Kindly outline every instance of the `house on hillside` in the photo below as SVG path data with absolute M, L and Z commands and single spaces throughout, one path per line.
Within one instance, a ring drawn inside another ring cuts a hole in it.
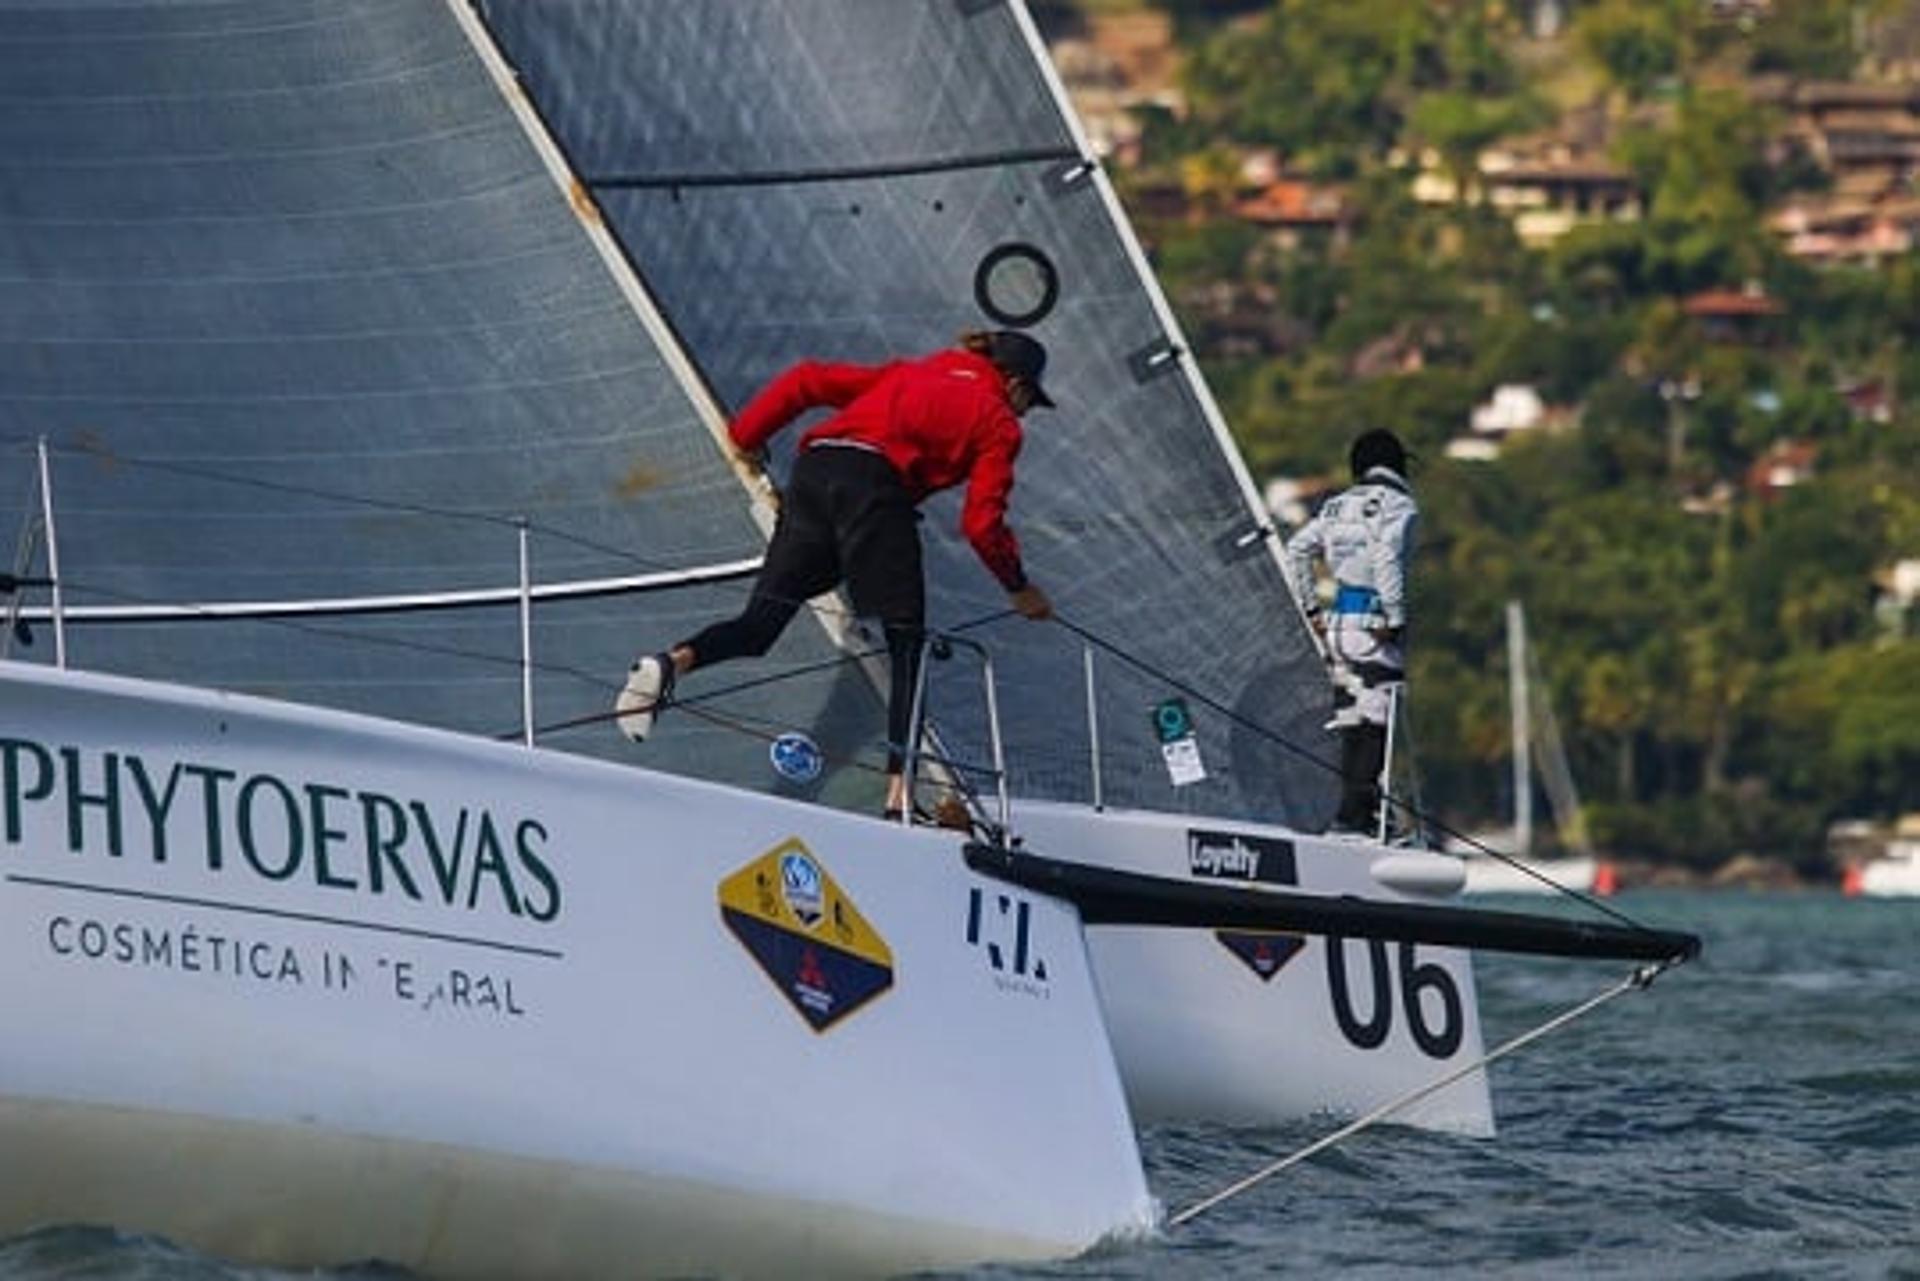
M 1493 461 L 1511 439 L 1530 432 L 1563 430 L 1575 423 L 1575 411 L 1549 406 L 1535 388 L 1528 384 L 1502 384 L 1494 389 L 1487 400 L 1474 408 L 1469 414 L 1469 433 L 1450 440 L 1445 450 L 1447 457 L 1462 461 Z
M 1583 157 L 1558 147 L 1544 156 L 1527 157 L 1492 151 L 1482 157 L 1480 168 L 1488 202 L 1508 215 L 1518 238 L 1536 248 L 1558 239 L 1580 224 L 1608 221 L 1638 221 L 1644 214 L 1643 198 L 1634 179 L 1626 171 L 1599 157 Z
M 1313 337 L 1310 327 L 1284 310 L 1276 291 L 1269 285 L 1256 281 L 1216 280 L 1182 291 L 1177 300 L 1194 342 L 1204 351 L 1224 357 L 1266 357 L 1285 354 L 1305 346 Z
M 1776 441 L 1748 467 L 1743 479 L 1744 488 L 1751 494 L 1764 500 L 1775 498 L 1789 489 L 1805 483 L 1812 478 L 1819 449 L 1814 442 L 1802 439 Z
M 1347 361 L 1347 372 L 1358 381 L 1418 372 L 1426 367 L 1428 351 L 1442 345 L 1445 336 L 1435 326 L 1424 324 L 1404 323 L 1361 346 Z
M 1557 239 L 1579 224 L 1607 221 L 1634 221 L 1644 216 L 1644 198 L 1631 174 L 1605 157 L 1609 134 L 1607 119 L 1590 112 L 1573 112 L 1554 133 L 1515 139 L 1487 148 L 1477 157 L 1471 202 L 1488 204 L 1506 214 L 1519 238 L 1537 248 Z M 1410 193 L 1424 204 L 1452 204 L 1461 197 L 1457 184 L 1437 151 L 1427 149 L 1419 154 Z
M 1266 230 L 1275 245 L 1289 251 L 1308 245 L 1338 248 L 1347 245 L 1355 216 L 1342 189 L 1279 176 L 1266 185 L 1235 202 L 1233 212 L 1244 221 Z
M 1087 13 L 1049 43 L 1049 52 L 1096 154 L 1122 168 L 1138 163 L 1143 129 L 1138 113 L 1141 107 L 1158 107 L 1179 116 L 1184 110 L 1184 98 L 1178 86 L 1179 49 L 1175 41 L 1171 14 L 1155 9 L 1143 8 L 1136 10 Z
M 1789 116 L 1783 141 L 1800 148 L 1833 177 L 1836 187 L 1849 187 L 1856 194 L 1884 193 L 1903 187 L 1920 169 L 1920 82 L 1907 81 L 1886 83 L 1811 81 L 1797 82 L 1779 77 L 1756 78 L 1748 88 L 1756 102 L 1775 107 Z
M 1709 341 L 1760 344 L 1768 343 L 1774 336 L 1776 319 L 1785 313 L 1784 306 L 1769 296 L 1755 283 L 1738 290 L 1707 290 L 1692 295 L 1682 301 L 1682 311 L 1699 325 L 1703 334 Z
M 1276 476 L 1269 479 L 1264 486 L 1263 497 L 1266 508 L 1284 530 L 1290 531 L 1304 525 L 1325 498 L 1345 487 L 1337 478 L 1326 476 L 1300 478 Z
M 1835 194 L 1796 200 L 1770 217 L 1769 226 L 1782 237 L 1787 252 L 1797 259 L 1817 265 L 1843 264 L 1872 267 L 1911 251 L 1920 227 L 1920 197 L 1862 199 Z
M 1884 630 L 1892 636 L 1903 638 L 1913 633 L 1920 614 L 1920 558 L 1903 558 L 1875 572 L 1874 582 L 1878 590 L 1874 608 L 1875 616 Z
M 1896 398 L 1888 381 L 1879 378 L 1843 380 L 1836 388 L 1855 421 L 1884 425 L 1892 423 L 1896 408 Z

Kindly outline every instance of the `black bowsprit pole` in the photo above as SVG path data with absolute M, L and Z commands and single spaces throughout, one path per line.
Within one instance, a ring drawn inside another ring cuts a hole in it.
M 1074 903 L 1086 924 L 1258 930 L 1388 940 L 1523 954 L 1676 963 L 1698 957 L 1702 944 L 1697 934 L 1646 927 L 1577 921 L 1551 916 L 1209 885 L 1080 864 L 972 842 L 964 849 L 968 866 L 984 874 Z

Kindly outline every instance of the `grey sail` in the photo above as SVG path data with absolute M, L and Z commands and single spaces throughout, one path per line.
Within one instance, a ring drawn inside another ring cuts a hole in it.
M 0 1 L 0 569 L 45 579 L 55 537 L 73 665 L 245 690 L 504 737 L 522 726 L 516 518 L 528 521 L 532 582 L 559 593 L 533 610 L 534 709 L 546 746 L 635 760 L 603 716 L 635 650 L 738 606 L 765 538 L 696 401 L 591 238 L 592 229 L 488 70 L 471 16 L 442 0 Z M 758 787 L 773 786 L 765 739 L 771 726 L 807 728 L 844 764 L 869 759 L 882 732 L 871 687 L 816 625 L 801 624 L 771 660 L 730 672 L 730 684 L 819 669 L 714 699 L 647 748 L 647 764 Z M 52 661 L 47 590 L 35 587 L 0 605 L 30 607 L 32 645 L 9 633 L 11 658 Z M 589 594 L 592 584 L 690 574 L 705 580 L 638 594 Z M 36 441 L 47 440 L 54 520 L 44 528 Z M 848 799 L 873 792 L 870 772 L 848 769 L 834 786 Z M 203 621 L 214 609 L 267 604 L 276 616 Z M 461 593 L 490 593 L 486 604 L 428 608 Z
M 1030 415 L 1012 513 L 1032 572 L 1069 618 L 1140 665 L 1101 652 L 1096 666 L 1105 800 L 1154 810 L 1279 819 L 1317 828 L 1332 811 L 1325 679 L 1270 548 L 1255 534 L 1236 553 L 1222 550 L 1256 528 L 1247 482 L 1123 225 L 1050 80 L 1027 14 L 1012 0 L 485 0 L 478 7 L 522 84 L 720 400 L 733 409 L 785 364 L 804 357 L 874 361 L 947 344 L 963 329 L 1026 325 L 1054 352 L 1047 379 L 1061 409 Z M 976 630 L 995 656 L 1014 792 L 1026 797 L 1092 799 L 1080 641 L 1066 630 L 1006 617 Z M 956 534 L 957 502 L 935 500 L 926 523 L 933 624 L 961 627 L 1005 609 L 1005 598 Z M 1168 678 L 1203 696 L 1190 700 L 1208 780 L 1178 789 L 1171 783 L 1148 719 L 1153 704 L 1180 691 Z M 932 712 L 957 755 L 984 759 L 982 701 L 971 678 L 936 672 Z

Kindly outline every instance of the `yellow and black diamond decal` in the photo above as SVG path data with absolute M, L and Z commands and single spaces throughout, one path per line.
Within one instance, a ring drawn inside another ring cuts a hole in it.
M 721 881 L 718 901 L 725 924 L 808 1024 L 818 1033 L 886 991 L 894 980 L 892 951 L 802 841 L 792 837 Z

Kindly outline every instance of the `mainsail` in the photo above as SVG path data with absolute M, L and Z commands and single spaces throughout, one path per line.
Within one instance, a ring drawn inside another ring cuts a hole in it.
M 0 1 L 0 527 L 8 541 L 0 565 L 44 579 L 56 544 L 73 665 L 249 691 L 487 734 L 514 734 L 522 724 L 516 518 L 530 527 L 534 720 L 549 726 L 601 715 L 635 650 L 737 606 L 765 538 L 712 436 L 719 419 L 691 385 L 585 202 L 577 202 L 486 64 L 492 53 L 465 9 L 440 0 Z M 807 728 L 843 762 L 878 733 L 872 690 L 817 626 L 797 626 L 774 662 L 739 669 L 742 682 L 817 664 L 820 670 L 726 699 L 730 718 Z M 690 714 L 647 755 L 651 765 L 764 788 L 772 783 L 764 742 Z M 545 733 L 542 743 L 603 756 L 629 750 L 606 724 Z M 605 590 L 637 578 L 656 582 L 643 607 Z M 53 658 L 45 622 L 32 648 L 9 639 L 13 658 Z M 35 443 L 46 439 L 52 503 L 43 505 Z M 851 770 L 838 785 L 851 796 L 872 791 L 871 775 Z
M 722 403 L 735 407 L 773 373 L 802 356 L 871 361 L 948 344 L 965 328 L 1028 326 L 1054 352 L 1047 379 L 1062 408 L 1030 416 L 1012 512 L 1033 574 L 1074 622 L 1139 662 L 1096 665 L 1104 800 L 1163 811 L 1266 817 L 1317 829 L 1331 809 L 1330 775 L 1276 740 L 1331 760 L 1323 733 L 1325 679 L 1260 524 L 1251 486 L 1099 167 L 1074 123 L 1019 0 L 482 0 L 476 5 L 531 100 Z M 1014 792 L 1023 796 L 1085 802 L 1093 797 L 1080 644 L 1064 630 L 1005 618 L 979 630 L 995 659 Z M 959 627 L 1004 610 L 1004 598 L 955 533 L 954 505 L 936 499 L 926 524 L 934 624 Z M 1175 788 L 1150 730 L 1149 709 L 1173 690 L 1168 675 L 1234 714 L 1191 703 L 1207 781 Z M 937 672 L 933 715 L 958 756 L 983 761 L 985 728 L 976 681 Z

